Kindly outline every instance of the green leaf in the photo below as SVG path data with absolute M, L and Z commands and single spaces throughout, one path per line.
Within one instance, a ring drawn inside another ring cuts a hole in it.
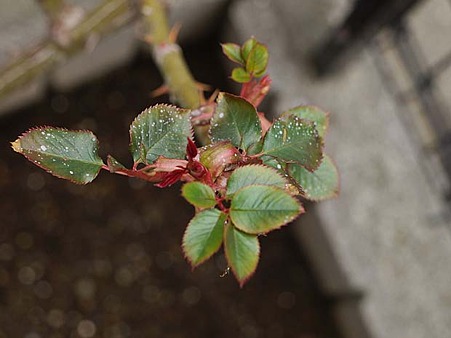
M 184 159 L 187 142 L 187 138 L 191 136 L 192 133 L 190 121 L 190 111 L 185 109 L 180 109 L 174 106 L 159 104 L 145 110 L 135 118 L 130 127 L 130 136 L 131 140 L 130 149 L 135 162 L 147 164 L 153 163 L 159 156 L 163 156 L 167 158 L 173 158 Z
M 329 114 L 316 107 L 312 106 L 300 106 L 291 109 L 287 111 L 282 114 L 281 119 L 287 118 L 291 115 L 296 116 L 305 120 L 313 122 L 317 130 L 320 137 L 324 138 L 328 128 L 329 122 Z
M 244 233 L 237 229 L 231 224 L 227 224 L 224 233 L 224 248 L 227 261 L 237 279 L 242 287 L 246 281 L 250 278 L 255 271 L 259 262 L 260 246 L 257 236 Z
M 88 131 L 71 131 L 63 129 L 50 127 L 40 127 L 28 131 L 11 144 L 15 151 L 23 155 L 32 162 L 57 177 L 66 179 L 78 184 L 86 184 L 94 180 L 102 167 L 103 163 L 98 154 L 98 140 L 92 132 Z
M 251 80 L 251 76 L 244 68 L 240 67 L 233 69 L 231 77 L 235 82 L 242 83 L 246 83 L 250 81 Z
M 240 167 L 233 171 L 227 182 L 227 197 L 230 198 L 240 189 L 247 186 L 254 185 L 265 185 L 278 187 L 283 189 L 287 183 L 286 179 L 282 176 L 275 170 L 269 167 L 261 165 L 245 165 L 247 166 Z
M 118 171 L 123 171 L 128 169 L 123 165 L 111 155 L 108 155 L 107 158 L 107 164 L 108 168 L 111 173 L 114 173 Z
M 221 44 L 222 49 L 224 54 L 232 61 L 238 63 L 242 65 L 245 63 L 241 55 L 241 49 L 239 45 L 232 43 L 223 43 L 225 44 Z
M 185 255 L 194 268 L 205 261 L 213 255 L 220 248 L 223 239 L 224 225 L 228 216 L 217 209 L 209 209 L 200 212 L 191 220 L 184 234 L 182 247 Z
M 265 135 L 262 154 L 271 156 L 287 162 L 294 162 L 299 164 L 311 171 L 315 170 L 320 164 L 322 157 L 322 139 L 320 138 L 316 129 L 312 122 L 304 120 L 296 116 L 287 116 L 286 118 L 277 120 L 270 128 Z
M 245 150 L 250 146 L 260 140 L 262 131 L 260 122 L 255 107 L 244 99 L 227 93 L 220 93 L 217 100 L 217 107 L 211 121 L 211 127 L 210 131 L 212 143 L 224 140 L 229 141 L 236 147 Z
M 260 43 L 256 43 L 250 52 L 246 60 L 246 71 L 251 74 L 253 74 L 257 77 L 261 76 L 265 73 L 268 62 L 269 54 L 266 46 Z
M 246 63 L 249 57 L 249 55 L 254 47 L 258 42 L 257 41 L 254 37 L 252 37 L 245 42 L 241 48 L 241 54 L 242 58 L 244 61 Z
M 339 179 L 338 172 L 333 162 L 326 154 L 321 164 L 314 172 L 310 172 L 304 168 L 298 165 L 292 164 L 288 165 L 288 170 L 291 177 L 294 178 L 303 189 L 303 194 L 305 198 L 315 201 L 323 200 L 329 198 L 334 197 L 338 194 L 339 186 Z
M 251 234 L 263 234 L 274 230 L 291 221 L 301 213 L 303 212 L 303 208 L 297 200 L 288 193 L 279 188 L 261 185 L 253 185 L 242 188 L 236 192 L 231 202 L 230 215 L 232 221 L 238 229 Z
M 203 208 L 210 208 L 216 205 L 215 193 L 211 187 L 203 183 L 199 182 L 189 182 L 184 185 L 182 189 L 182 194 L 185 199 L 190 203 L 196 207 Z

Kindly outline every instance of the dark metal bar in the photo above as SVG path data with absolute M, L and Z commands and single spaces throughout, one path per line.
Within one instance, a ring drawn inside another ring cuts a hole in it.
M 366 42 L 377 34 L 381 29 L 398 21 L 412 8 L 422 0 L 356 0 L 352 11 L 339 28 L 335 29 L 326 41 L 313 52 L 312 57 L 312 61 L 318 75 L 324 75 L 333 70 L 346 61 L 346 57 L 360 45 Z

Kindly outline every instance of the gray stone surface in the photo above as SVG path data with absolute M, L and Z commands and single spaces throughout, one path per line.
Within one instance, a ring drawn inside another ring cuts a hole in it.
M 409 138 L 397 115 L 398 108 L 382 82 L 369 51 L 359 54 L 349 66 L 332 76 L 322 80 L 313 78 L 304 56 L 338 20 L 346 7 L 346 1 L 319 0 L 253 1 L 237 1 L 230 16 L 239 39 L 243 40 L 252 35 L 267 43 L 271 51 L 270 71 L 277 94 L 275 108 L 280 112 L 290 107 L 304 103 L 314 103 L 331 112 L 331 124 L 326 149 L 337 162 L 341 175 L 341 193 L 338 199 L 317 204 L 314 210 L 317 220 L 300 220 L 297 233 L 306 236 L 312 233 L 303 229 L 321 227 L 330 245 L 329 249 L 336 258 L 341 277 L 332 271 L 334 265 L 326 261 L 330 254 L 310 243 L 310 253 L 323 255 L 325 259 L 311 258 L 323 266 L 316 268 L 327 292 L 338 296 L 361 289 L 364 295 L 360 305 L 361 314 L 370 336 L 378 338 L 442 338 L 451 336 L 451 263 L 451 233 L 446 224 L 438 217 L 442 203 L 437 193 L 428 186 Z M 342 327 L 348 336 L 360 337 L 350 326 L 352 322 L 342 316 L 341 308 L 336 314 L 347 322 Z M 425 20 L 421 23 L 427 26 L 429 21 Z M 429 37 L 435 31 L 428 31 Z
M 51 85 L 58 90 L 67 90 L 82 83 L 105 73 L 128 60 L 134 55 L 139 44 L 136 33 L 140 30 L 134 22 L 124 27 L 104 39 L 93 48 L 88 48 L 65 62 L 58 65 L 49 73 L 44 75 L 35 81 L 0 100 L 0 114 L 4 114 L 11 110 L 22 106 L 36 100 L 44 94 L 47 85 Z M 35 45 L 47 37 L 47 21 L 36 1 L 26 0 L 0 0 L 0 67 L 10 62 L 14 57 Z M 172 0 L 167 2 L 170 8 L 171 21 L 180 23 L 183 28 L 180 38 L 182 42 L 188 42 L 202 37 L 209 33 L 224 13 L 227 0 Z M 71 0 L 67 3 L 80 6 L 87 12 L 93 9 L 102 0 Z

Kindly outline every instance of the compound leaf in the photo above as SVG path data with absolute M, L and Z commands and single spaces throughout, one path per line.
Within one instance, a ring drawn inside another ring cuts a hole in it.
M 39 127 L 28 131 L 18 138 L 12 145 L 13 149 L 17 152 L 23 155 L 32 162 L 57 177 L 66 179 L 78 184 L 86 184 L 94 180 L 102 167 L 103 163 L 98 154 L 98 140 L 92 132 L 88 131 L 73 131 L 51 127 Z
M 262 151 L 262 155 L 266 155 L 271 156 L 286 162 L 294 162 L 299 164 L 311 171 L 315 170 L 320 164 L 322 157 L 322 141 L 313 123 L 292 115 L 283 119 L 279 119 L 270 127 L 265 136 Z
M 297 181 L 302 188 L 304 197 L 310 200 L 317 201 L 323 200 L 329 198 L 334 197 L 338 194 L 339 186 L 339 179 L 338 172 L 333 162 L 326 154 L 321 164 L 315 171 L 311 172 L 300 166 L 295 164 L 291 164 L 288 166 L 288 170 L 291 177 Z
M 224 141 L 229 141 L 236 147 L 245 150 L 252 145 L 260 140 L 262 131 L 260 122 L 255 107 L 243 98 L 225 93 L 220 93 L 217 100 L 217 107 L 212 119 L 210 132 L 212 142 Z
M 182 189 L 182 194 L 185 199 L 190 203 L 196 207 L 203 208 L 210 208 L 216 205 L 215 193 L 211 187 L 203 183 L 199 182 L 189 182 L 184 185 Z
M 220 247 L 222 243 L 224 230 L 224 225 L 228 216 L 217 209 L 209 209 L 200 212 L 190 221 L 184 234 L 182 247 L 185 255 L 194 268 L 212 256 Z
M 258 185 L 253 185 L 242 188 L 235 193 L 231 201 L 230 212 L 230 216 L 232 221 L 237 228 L 249 234 L 263 234 L 274 230 L 291 221 L 304 211 L 299 202 L 287 192 L 279 188 L 270 186 Z
M 162 104 L 158 104 L 145 110 L 135 118 L 130 127 L 130 136 L 131 140 L 130 149 L 135 163 L 140 163 L 149 164 L 154 162 L 159 156 L 163 156 L 167 158 L 174 158 L 183 159 L 185 156 L 185 151 L 187 143 L 187 139 L 192 133 L 190 121 L 190 111 L 185 109 L 181 109 L 174 106 Z
M 256 235 L 250 235 L 239 230 L 230 223 L 226 225 L 224 233 L 224 246 L 226 258 L 228 263 L 237 279 L 242 287 L 246 281 L 250 278 L 255 271 L 258 264 L 260 251 L 260 247 L 258 239 Z
M 227 182 L 227 197 L 230 198 L 240 189 L 247 186 L 252 185 L 265 185 L 278 187 L 283 189 L 288 182 L 285 178 L 278 173 L 275 169 L 266 166 L 260 165 L 247 165 L 238 168 L 232 173 Z

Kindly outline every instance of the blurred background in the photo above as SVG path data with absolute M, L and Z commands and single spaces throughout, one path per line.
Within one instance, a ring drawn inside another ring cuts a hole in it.
M 222 253 L 192 272 L 180 248 L 183 231 L 194 211 L 179 195 L 179 186 L 163 190 L 142 182 L 103 173 L 91 185 L 79 186 L 50 176 L 11 150 L 9 142 L 31 127 L 46 125 L 93 130 L 99 139 L 103 159 L 108 153 L 130 166 L 128 126 L 139 112 L 157 102 L 168 102 L 168 97 L 151 98 L 150 93 L 163 82 L 143 41 L 135 2 L 123 0 L 74 0 L 65 23 L 80 33 L 78 23 L 89 17 L 92 29 L 78 47 L 56 54 L 50 36 L 65 41 L 65 36 L 55 36 L 39 1 L 21 0 L 0 0 L 0 337 L 48 338 L 67 337 L 239 337 L 356 338 L 451 337 L 451 216 L 450 212 L 451 144 L 451 0 L 428 0 L 359 1 L 346 0 L 167 0 L 171 21 L 181 23 L 180 43 L 196 80 L 222 90 L 237 92 L 228 76 L 231 66 L 221 52 L 219 42 L 243 42 L 252 35 L 269 46 L 272 90 L 261 108 L 274 116 L 299 104 L 314 104 L 332 113 L 326 151 L 335 159 L 341 173 L 341 193 L 337 199 L 306 206 L 307 213 L 292 225 L 262 238 L 262 257 L 255 275 L 242 290 L 227 270 Z M 109 29 L 97 29 L 96 20 L 107 20 Z

